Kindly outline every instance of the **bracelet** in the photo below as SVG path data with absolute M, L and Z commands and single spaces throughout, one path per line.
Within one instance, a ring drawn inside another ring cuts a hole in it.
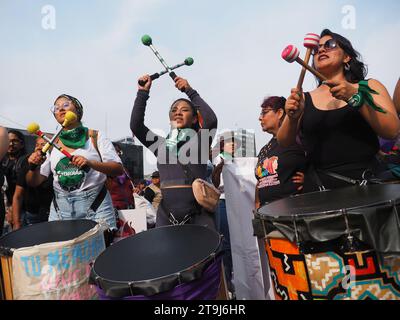
M 373 99 L 372 94 L 379 95 L 379 93 L 368 86 L 368 81 L 364 80 L 363 80 L 359 82 L 359 88 L 357 93 L 352 96 L 348 102 L 349 105 L 357 109 L 361 108 L 364 104 L 366 104 L 373 108 L 376 111 L 383 113 L 387 113 L 387 111 L 376 105 Z

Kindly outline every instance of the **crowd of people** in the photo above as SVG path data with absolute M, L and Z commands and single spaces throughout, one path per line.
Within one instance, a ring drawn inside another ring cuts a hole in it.
M 185 78 L 175 77 L 175 87 L 188 97 L 175 100 L 169 108 L 170 132 L 166 138 L 155 134 L 145 124 L 145 114 L 152 84 L 150 76 L 146 75 L 141 77 L 131 115 L 130 128 L 135 137 L 157 157 L 157 170 L 151 176 L 151 183 L 144 180 L 136 182 L 130 177 L 121 160 L 121 149 L 106 138 L 101 132 L 85 127 L 82 123 L 83 107 L 79 100 L 69 95 L 62 95 L 56 98 L 52 112 L 57 122 L 63 125 L 67 111 L 75 113 L 78 120 L 64 127 L 55 142 L 74 156 L 70 160 L 55 148 L 44 154 L 41 150 L 47 141 L 38 137 L 34 152 L 27 153 L 23 135 L 18 131 L 0 128 L 1 146 L 1 166 L 0 185 L 5 184 L 5 201 L 0 201 L 0 235 L 3 230 L 4 218 L 14 230 L 39 222 L 69 219 L 88 219 L 105 222 L 108 227 L 107 243 L 111 243 L 116 227 L 116 210 L 135 209 L 135 197 L 142 197 L 151 204 L 157 213 L 155 223 L 147 227 L 151 228 L 169 225 L 194 224 L 204 225 L 223 234 L 224 264 L 229 290 L 235 291 L 232 283 L 233 273 L 228 217 L 222 174 L 223 167 L 233 160 L 240 143 L 233 132 L 221 134 L 216 145 L 219 149 L 214 158 L 211 147 L 218 124 L 215 112 Z M 400 120 L 400 79 L 392 98 L 382 83 L 374 79 L 368 79 L 366 67 L 348 39 L 329 30 L 322 30 L 319 48 L 313 51 L 313 66 L 329 80 L 318 82 L 317 88 L 309 93 L 295 87 L 286 97 L 270 96 L 262 101 L 259 119 L 262 131 L 273 136 L 262 148 L 254 171 L 257 181 L 254 208 L 249 208 L 249 212 L 277 200 L 301 193 L 379 182 L 395 182 L 400 179 Z M 199 178 L 213 183 L 222 193 L 215 213 L 208 211 L 197 201 L 192 189 L 192 182 Z M 357 106 L 347 103 L 356 95 L 362 96 Z

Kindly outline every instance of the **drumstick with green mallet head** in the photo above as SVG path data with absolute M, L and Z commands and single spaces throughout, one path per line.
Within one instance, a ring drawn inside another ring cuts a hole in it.
M 185 59 L 183 63 L 178 64 L 170 68 L 172 70 L 174 70 L 183 66 L 189 66 L 193 65 L 194 61 L 193 58 L 189 57 Z M 150 76 L 151 80 L 155 80 L 164 75 L 168 73 L 167 69 L 162 71 L 158 73 L 155 73 Z M 140 86 L 144 86 L 145 85 L 147 81 L 139 80 L 138 82 Z
M 152 42 L 152 38 L 148 35 L 144 35 L 141 39 L 142 43 L 150 48 L 161 63 L 164 67 L 171 78 L 172 78 L 174 81 L 177 76 L 172 70 L 169 66 L 165 61 L 158 51 L 157 51 Z

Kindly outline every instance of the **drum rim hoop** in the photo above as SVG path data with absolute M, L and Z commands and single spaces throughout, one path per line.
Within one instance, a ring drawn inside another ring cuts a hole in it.
M 97 274 L 95 267 L 96 260 L 91 267 L 91 273 L 89 277 L 102 291 L 113 291 L 115 290 L 114 286 L 118 286 L 116 290 L 126 292 L 128 293 L 122 296 L 118 294 L 118 298 L 126 297 L 130 295 L 132 296 L 139 295 L 149 296 L 162 293 L 172 289 L 177 286 L 172 284 L 177 282 L 180 284 L 188 283 L 192 281 L 200 279 L 200 277 L 195 275 L 196 272 L 201 269 L 201 275 L 204 271 L 211 263 L 209 262 L 218 260 L 224 251 L 221 250 L 222 244 L 222 237 L 216 231 L 201 225 L 194 225 L 189 224 L 185 225 L 176 226 L 170 225 L 158 227 L 157 229 L 166 228 L 187 227 L 196 226 L 201 227 L 218 235 L 219 240 L 217 245 L 209 255 L 200 261 L 190 266 L 175 273 L 155 278 L 145 280 L 133 281 L 123 281 L 111 280 Z M 149 295 L 146 291 L 145 286 L 152 282 L 169 279 L 169 283 L 168 288 L 163 290 L 155 289 L 153 294 Z M 190 281 L 180 281 L 181 275 L 191 270 L 193 270 Z M 109 285 L 108 289 L 104 288 L 103 283 L 107 283 Z M 105 294 L 109 297 L 113 298 L 116 296 Z M 139 234 L 131 236 L 132 237 L 139 235 Z

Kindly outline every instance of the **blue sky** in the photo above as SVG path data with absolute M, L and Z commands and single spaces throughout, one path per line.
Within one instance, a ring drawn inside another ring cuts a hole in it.
M 139 75 L 163 70 L 149 49 L 140 44 L 142 34 L 150 34 L 156 46 L 169 64 L 177 64 L 190 55 L 196 60 L 192 67 L 180 69 L 177 73 L 187 78 L 192 85 L 216 111 L 221 129 L 242 127 L 255 130 L 257 149 L 261 148 L 270 137 L 260 131 L 258 122 L 259 104 L 268 95 L 287 95 L 296 83 L 300 69 L 297 65 L 290 65 L 280 58 L 281 51 L 288 44 L 295 44 L 304 53 L 302 42 L 305 34 L 309 32 L 319 33 L 325 26 L 349 38 L 369 66 L 370 76 L 383 82 L 392 94 L 400 72 L 400 63 L 396 60 L 400 47 L 398 39 L 400 32 L 400 1 L 388 0 L 379 2 L 366 0 L 340 1 L 311 0 L 298 2 L 289 0 L 273 1 L 251 0 L 247 1 L 119 0 L 0 0 L 0 37 L 2 41 L 0 48 L 0 125 L 23 127 L 34 120 L 45 130 L 54 131 L 57 124 L 48 111 L 55 97 L 64 92 L 79 97 L 85 108 L 84 120 L 86 125 L 106 132 L 110 139 L 115 139 L 130 135 L 129 118 L 136 91 L 136 82 Z M 174 87 L 172 81 L 166 77 L 154 83 L 146 118 L 147 126 L 168 132 L 168 107 L 173 100 L 182 96 Z M 42 29 L 42 8 L 50 4 L 56 9 L 56 30 Z M 343 6 L 354 5 L 356 16 L 356 29 L 343 29 Z M 316 83 L 308 74 L 304 90 L 312 90 Z M 154 167 L 154 159 L 147 155 L 146 173 Z M 391 59 L 387 52 L 396 56 Z

